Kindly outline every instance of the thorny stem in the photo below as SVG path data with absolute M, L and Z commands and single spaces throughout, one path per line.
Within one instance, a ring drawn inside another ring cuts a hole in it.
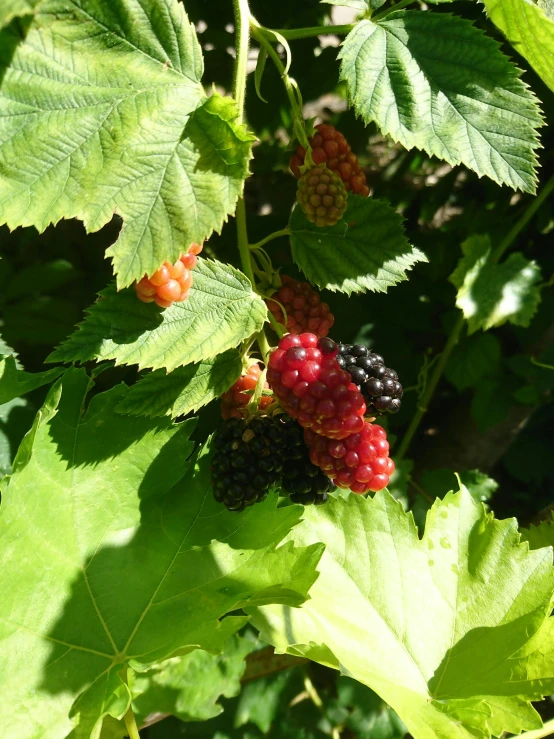
M 418 403 L 417 411 L 413 417 L 395 456 L 398 460 L 404 456 L 426 412 L 452 352 L 459 339 L 465 324 L 464 315 L 460 314 L 451 332 L 447 342 L 441 354 L 430 379 Z M 487 262 L 491 265 L 498 263 L 506 251 L 513 243 L 546 199 L 554 189 L 554 174 L 544 186 L 539 194 L 532 201 L 518 220 L 500 243 L 492 252 Z

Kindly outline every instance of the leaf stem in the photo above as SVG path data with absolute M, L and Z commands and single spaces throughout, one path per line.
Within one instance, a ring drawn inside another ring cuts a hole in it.
M 129 739 L 140 739 L 140 735 L 132 708 L 131 702 L 127 711 L 124 716 L 124 720 Z
M 244 108 L 246 91 L 247 69 L 250 30 L 249 25 L 250 12 L 249 11 L 248 0 L 233 0 L 235 15 L 236 39 L 236 58 L 233 87 L 234 91 L 234 96 L 239 112 L 238 123 L 242 122 L 244 117 Z
M 376 15 L 372 16 L 372 21 L 377 21 L 381 20 L 390 14 L 398 10 L 400 10 L 412 4 L 416 0 L 402 0 L 394 5 L 388 8 L 382 12 Z
M 328 25 L 295 29 L 275 29 L 275 33 L 279 34 L 288 40 L 297 40 L 324 35 L 347 34 L 354 28 L 356 24 L 337 25 Z
M 526 209 L 520 218 L 492 253 L 491 259 L 494 263 L 498 262 L 505 252 L 512 244 L 520 233 L 529 222 L 544 202 L 554 189 L 554 174 L 551 177 Z
M 417 411 L 413 417 L 406 433 L 395 456 L 399 460 L 404 456 L 418 428 L 421 421 L 427 410 L 440 379 L 452 352 L 459 339 L 465 323 L 464 317 L 461 313 L 453 328 L 435 367 L 432 375 L 419 401 Z M 522 215 L 489 257 L 488 264 L 497 264 L 506 251 L 510 247 L 541 205 L 554 189 L 554 174 L 547 182 Z
M 269 235 L 260 241 L 254 244 L 250 245 L 250 249 L 254 250 L 262 248 L 264 245 L 277 238 L 278 238 L 290 235 L 290 230 L 288 227 L 278 231 L 274 232 Z
M 241 260 L 241 264 L 244 272 L 251 282 L 254 290 L 255 288 L 255 280 L 252 268 L 251 259 L 248 241 L 246 212 L 244 200 L 242 197 L 237 204 L 236 215 L 238 248 Z
M 554 719 L 552 719 L 546 723 L 545 723 L 541 729 L 525 732 L 519 735 L 517 739 L 542 739 L 549 736 L 554 733 Z

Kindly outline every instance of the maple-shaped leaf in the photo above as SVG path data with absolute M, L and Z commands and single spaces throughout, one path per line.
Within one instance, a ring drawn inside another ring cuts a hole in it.
M 309 222 L 300 208 L 296 207 L 290 219 L 291 241 L 293 259 L 309 280 L 320 287 L 349 294 L 368 291 L 387 292 L 388 288 L 408 278 L 405 273 L 418 262 L 427 262 L 426 256 L 407 241 L 402 224 L 402 218 L 387 202 L 350 194 L 343 220 L 334 226 L 320 227 Z
M 254 293 L 250 281 L 240 272 L 231 266 L 215 261 L 200 259 L 194 271 L 194 281 L 189 298 L 166 309 L 160 309 L 154 304 L 145 304 L 138 300 L 134 290 L 128 289 L 118 293 L 113 285 L 100 292 L 99 300 L 88 310 L 88 315 L 78 329 L 49 356 L 47 361 L 62 362 L 114 359 L 117 364 L 138 364 L 140 368 L 165 369 L 170 372 L 177 367 L 212 359 L 223 352 L 236 347 L 263 327 L 267 314 L 266 306 L 260 296 Z
M 195 31 L 178 0 L 42 0 L 31 17 L 15 21 L 0 34 L 0 156 L 3 162 L 0 177 L 0 221 L 12 227 L 33 225 L 41 231 L 63 218 L 79 217 L 89 232 L 98 230 L 117 213 L 124 221 L 118 241 L 106 253 L 113 258 L 119 288 L 155 271 L 165 259 L 175 261 L 193 242 L 202 243 L 214 230 L 219 231 L 243 190 L 254 137 L 238 124 L 235 102 L 216 93 L 208 97 L 202 87 L 203 59 Z
M 435 502 L 427 516 L 425 531 L 420 539 L 412 516 L 386 491 L 368 500 L 354 496 L 333 499 L 324 507 L 305 511 L 304 521 L 290 535 L 297 546 L 322 541 L 326 547 L 309 600 L 298 610 L 271 607 L 258 609 L 253 622 L 278 650 L 306 657 L 335 668 L 372 688 L 395 709 L 416 739 L 483 739 L 509 731 L 513 733 L 540 727 L 542 722 L 530 703 L 554 690 L 554 645 L 550 602 L 554 588 L 554 572 L 551 549 L 529 550 L 528 544 L 520 544 L 515 520 L 497 521 L 463 489 Z
M 532 525 L 521 530 L 521 534 L 522 540 L 528 542 L 531 549 L 537 549 L 549 546 L 554 547 L 554 511 L 552 511 L 550 517 L 542 521 L 537 525 Z
M 246 619 L 238 616 L 221 617 L 246 605 L 278 602 L 299 606 L 313 581 L 322 545 L 298 549 L 291 543 L 279 545 L 302 514 L 299 506 L 276 510 L 275 498 L 235 516 L 213 500 L 207 447 L 193 463 L 187 462 L 193 446 L 188 439 L 195 421 L 175 425 L 168 419 L 131 418 L 114 412 L 128 390 L 123 384 L 86 402 L 89 380 L 84 370 L 70 369 L 51 390 L 44 406 L 15 460 L 13 475 L 3 480 L 0 525 L 0 556 L 3 566 L 0 612 L 0 725 L 5 736 L 23 739 L 97 736 L 104 714 L 120 718 L 130 703 L 129 688 L 121 676 L 199 647 L 217 652 Z

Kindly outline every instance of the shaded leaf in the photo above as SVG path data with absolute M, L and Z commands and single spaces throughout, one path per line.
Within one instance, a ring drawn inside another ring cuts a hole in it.
M 554 682 L 554 645 L 550 604 L 554 582 L 551 550 L 543 549 L 532 552 L 520 544 L 515 520 L 496 521 L 463 489 L 434 504 L 428 515 L 424 536 L 420 540 L 412 517 L 385 491 L 368 500 L 353 495 L 346 499 L 337 498 L 317 510 L 305 510 L 304 520 L 290 535 L 298 545 L 322 540 L 326 547 L 309 600 L 298 610 L 267 607 L 255 610 L 254 623 L 276 647 L 338 669 L 372 688 L 398 713 L 412 735 L 421 739 L 486 737 L 540 727 L 542 721 L 529 702 L 551 692 Z
M 292 254 L 294 260 L 310 281 L 320 287 L 349 294 L 368 291 L 386 292 L 389 287 L 407 279 L 406 272 L 418 262 L 424 262 L 428 260 L 421 251 L 410 245 L 405 236 L 401 217 L 384 201 L 350 195 L 346 212 L 341 222 L 331 227 L 318 227 L 308 221 L 298 206 L 294 209 L 290 222 Z
M 496 182 L 529 192 L 535 192 L 538 138 L 537 130 L 542 120 L 536 97 L 519 78 L 521 73 L 501 52 L 498 44 L 466 20 L 455 16 L 414 11 L 396 11 L 375 23 L 369 20 L 359 22 L 346 39 L 341 52 L 341 75 L 347 84 L 352 105 L 366 123 L 374 121 L 382 131 L 409 149 L 417 147 L 454 165 L 464 164 L 480 176 L 487 175 Z
M 471 415 L 481 432 L 492 426 L 499 424 L 504 421 L 511 409 L 513 404 L 512 398 L 506 382 L 502 379 L 498 381 L 491 379 L 484 379 L 477 386 L 471 402 Z
M 8 24 L 15 17 L 31 14 L 40 0 L 2 0 L 2 4 L 0 7 L 0 28 Z
M 175 261 L 193 242 L 202 243 L 214 230 L 219 231 L 241 195 L 251 153 L 252 136 L 238 123 L 235 102 L 214 93 L 208 98 L 200 82 L 203 69 L 202 53 L 193 27 L 189 22 L 182 5 L 174 0 L 114 0 L 107 4 L 101 0 L 44 0 L 38 7 L 29 29 L 22 33 L 14 23 L 0 35 L 0 103 L 3 113 L 0 123 L 0 143 L 3 165 L 0 181 L 0 219 L 11 227 L 34 225 L 41 231 L 62 218 L 80 218 L 89 232 L 99 230 L 117 212 L 125 221 L 118 240 L 107 252 L 113 259 L 119 288 L 155 271 L 164 260 Z
M 92 398 L 86 412 L 83 408 L 89 381 L 84 371 L 72 369 L 54 386 L 10 478 L 2 485 L 1 554 L 4 567 L 0 616 L 1 693 L 0 719 L 6 736 L 34 739 L 39 725 L 43 736 L 88 738 L 104 713 L 120 719 L 131 697 L 119 674 L 125 666 L 140 670 L 198 647 L 216 652 L 245 622 L 244 617 L 220 617 L 247 604 L 278 602 L 300 605 L 313 581 L 322 545 L 297 550 L 292 543 L 278 546 L 302 513 L 298 506 L 275 510 L 275 498 L 235 516 L 216 503 L 211 493 L 208 449 L 192 464 L 186 462 L 193 445 L 188 439 L 195 422 L 174 425 L 169 419 L 130 418 L 113 412 L 127 391 L 123 384 Z
M 118 412 L 133 415 L 146 415 L 150 417 L 168 415 L 173 418 L 190 413 L 222 395 L 239 378 L 242 368 L 242 358 L 237 350 L 233 349 L 217 356 L 214 360 L 178 368 L 167 374 L 164 370 L 159 370 L 147 375 L 130 388 L 129 392 L 117 408 Z
M 28 373 L 18 368 L 14 356 L 9 356 L 4 359 L 0 359 L 0 405 L 4 404 L 14 399 L 22 396 L 35 389 L 51 382 L 64 372 L 64 368 L 56 368 L 40 373 Z
M 459 391 L 478 384 L 484 376 L 494 374 L 500 362 L 501 352 L 499 340 L 491 334 L 479 334 L 479 335 L 462 340 L 454 349 L 445 371 L 445 375 Z
M 165 310 L 150 304 L 140 303 L 133 289 L 117 293 L 114 285 L 100 293 L 100 298 L 92 307 L 79 329 L 48 357 L 48 361 L 65 362 L 112 359 L 118 364 L 138 364 L 140 368 L 165 369 L 170 371 L 180 366 L 211 359 L 240 343 L 261 329 L 266 319 L 267 309 L 261 298 L 253 292 L 250 281 L 235 268 L 215 261 L 200 259 L 194 271 L 194 282 L 188 299 Z
M 527 60 L 547 85 L 554 91 L 554 20 L 552 20 L 552 7 L 549 0 L 543 0 L 537 5 L 526 0 L 483 0 L 488 14 L 491 19 L 505 35 L 514 48 Z M 550 18 L 543 12 L 548 11 Z M 539 7 L 541 3 L 544 10 Z
M 554 547 L 554 512 L 551 512 L 550 518 L 541 522 L 539 525 L 532 525 L 527 528 L 522 528 L 520 533 L 522 540 L 528 542 L 531 549 L 539 549 L 545 547 Z
M 459 487 L 459 480 L 477 502 L 484 502 L 490 499 L 499 486 L 496 481 L 478 470 L 466 470 L 459 473 L 455 473 L 451 470 L 442 468 L 430 471 L 428 470 L 422 474 L 421 483 L 427 494 L 432 498 L 443 497 Z

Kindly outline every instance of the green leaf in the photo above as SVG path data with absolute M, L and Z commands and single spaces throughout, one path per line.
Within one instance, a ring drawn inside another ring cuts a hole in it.
M 193 26 L 189 22 L 182 5 L 174 0 L 77 0 L 43 0 L 36 11 L 30 28 L 24 32 L 14 23 L 0 35 L 0 148 L 3 164 L 0 180 L 0 219 L 11 227 L 34 225 L 41 231 L 62 218 L 80 218 L 89 232 L 99 230 L 117 212 L 125 221 L 118 240 L 106 253 L 112 257 L 120 288 L 153 271 L 166 259 L 175 261 L 191 242 L 202 243 L 214 230 L 219 231 L 241 195 L 254 139 L 238 122 L 235 102 L 214 93 L 208 98 L 200 82 L 203 69 L 202 55 Z
M 545 547 L 554 547 L 554 512 L 551 512 L 550 520 L 544 520 L 538 526 L 532 525 L 527 529 L 525 528 L 521 529 L 521 535 L 522 541 L 528 542 L 531 549 L 539 549 Z
M 500 342 L 496 337 L 490 334 L 479 334 L 463 340 L 456 346 L 446 367 L 445 374 L 449 381 L 460 391 L 468 387 L 477 385 L 484 376 L 494 374 L 499 365 L 501 355 Z
M 4 359 L 0 359 L 0 405 L 4 404 L 29 392 L 35 389 L 51 382 L 64 372 L 64 368 L 56 368 L 43 372 L 34 374 L 26 372 L 17 368 L 16 360 L 13 356 L 9 356 Z
M 15 17 L 31 14 L 40 0 L 2 0 L 2 5 L 0 8 L 0 28 L 8 24 Z
M 538 6 L 543 9 L 546 15 L 552 20 L 554 20 L 554 0 L 538 0 Z
M 214 655 L 201 650 L 196 650 L 184 656 L 173 658 L 157 665 L 147 672 L 136 674 L 131 686 L 131 691 L 133 698 L 133 711 L 140 725 L 150 713 L 165 713 L 173 715 L 184 721 L 205 721 L 220 714 L 223 710 L 222 706 L 217 702 L 220 697 L 230 698 L 239 694 L 241 686 L 240 681 L 246 665 L 245 657 L 257 647 L 256 640 L 234 635 L 224 643 L 222 654 Z
M 12 472 L 12 464 L 18 447 L 26 433 L 32 425 L 36 410 L 26 399 L 16 398 L 0 406 L 0 478 Z
M 485 379 L 480 382 L 477 387 L 471 403 L 471 414 L 481 432 L 492 426 L 497 425 L 505 420 L 513 405 L 512 393 L 508 391 L 502 379 L 498 381 L 491 379 Z
M 194 271 L 194 282 L 189 298 L 182 303 L 176 303 L 169 309 L 159 309 L 153 304 L 142 304 L 131 289 L 118 293 L 113 285 L 100 293 L 100 298 L 92 307 L 79 329 L 48 357 L 48 361 L 63 362 L 114 359 L 117 364 L 138 364 L 140 368 L 165 369 L 169 372 L 180 366 L 211 359 L 236 346 L 262 328 L 267 316 L 267 309 L 261 298 L 253 292 L 250 281 L 240 272 L 232 267 L 215 261 L 200 259 Z
M 3 298 L 7 300 L 18 298 L 27 298 L 30 293 L 35 291 L 43 293 L 49 293 L 61 287 L 75 278 L 79 273 L 71 263 L 64 259 L 58 259 L 44 263 L 36 263 L 18 270 L 2 292 Z
M 84 411 L 89 380 L 83 370 L 69 369 L 53 389 L 10 479 L 2 484 L 1 553 L 3 576 L 0 609 L 0 691 L 2 695 L 0 719 L 5 736 L 29 739 L 39 736 L 88 738 L 104 713 L 119 718 L 129 705 L 130 695 L 119 674 L 124 666 L 141 672 L 154 664 L 199 647 L 216 652 L 245 621 L 243 617 L 221 617 L 248 604 L 286 603 L 292 606 L 302 603 L 314 579 L 322 545 L 299 549 L 291 543 L 279 545 L 302 514 L 298 505 L 276 510 L 276 497 L 239 515 L 230 514 L 212 498 L 209 477 L 210 456 L 206 448 L 192 465 L 186 461 L 193 446 L 188 439 L 195 422 L 174 425 L 169 419 L 130 418 L 113 412 L 128 390 L 122 385 L 93 397 Z
M 22 369 L 22 366 L 17 357 L 17 353 L 3 340 L 0 335 L 0 356 L 13 356 L 15 361 L 17 369 Z
M 418 262 L 426 262 L 427 258 L 422 252 L 410 245 L 405 236 L 401 217 L 384 201 L 350 195 L 346 212 L 341 222 L 331 227 L 318 227 L 309 222 L 299 207 L 295 208 L 290 220 L 292 255 L 294 260 L 309 280 L 320 287 L 349 294 L 368 291 L 386 292 L 389 287 L 407 279 L 406 272 Z
M 386 0 L 319 0 L 323 3 L 353 8 L 361 11 L 365 11 L 369 8 L 374 8 L 382 6 Z
M 341 76 L 346 81 L 352 105 L 366 123 L 375 122 L 383 132 L 409 149 L 417 147 L 454 165 L 464 164 L 480 176 L 487 175 L 496 182 L 529 192 L 535 192 L 538 138 L 537 130 L 542 120 L 536 97 L 519 78 L 521 72 L 499 51 L 499 44 L 464 19 L 455 16 L 414 11 L 396 11 L 377 23 L 366 20 L 359 22 L 346 39 L 341 52 Z
M 397 713 L 417 739 L 485 739 L 504 730 L 514 733 L 541 726 L 541 720 L 529 702 L 540 699 L 554 688 L 554 645 L 550 602 L 554 586 L 551 549 L 530 552 L 527 546 L 521 546 L 515 520 L 496 521 L 463 489 L 434 504 L 428 514 L 424 536 L 420 539 L 412 517 L 385 491 L 368 500 L 352 495 L 345 499 L 335 498 L 322 508 L 305 511 L 304 520 L 290 535 L 298 546 L 321 540 L 326 546 L 309 600 L 299 609 L 265 607 L 255 610 L 254 623 L 276 648 L 323 663 L 373 688 Z
M 528 326 L 536 311 L 541 299 L 539 284 L 541 277 L 540 269 L 534 261 L 529 261 L 519 252 L 511 254 L 502 264 L 489 263 L 492 247 L 488 236 L 472 237 L 462 244 L 463 257 L 449 279 L 458 289 L 456 304 L 462 311 L 468 323 L 469 335 L 480 329 L 487 330 L 501 325 L 507 321 L 519 326 Z
M 488 14 L 491 19 L 504 34 L 512 45 L 531 65 L 547 85 L 554 91 L 554 23 L 539 6 L 525 0 L 483 0 Z M 552 6 L 549 2 L 549 14 L 552 19 Z M 548 10 L 545 2 L 544 10 Z
M 175 369 L 168 374 L 163 370 L 157 370 L 137 382 L 116 409 L 118 412 L 133 415 L 145 415 L 151 417 L 169 415 L 173 418 L 190 413 L 222 395 L 240 376 L 242 368 L 241 356 L 237 350 L 233 349 L 217 356 L 214 360 Z

